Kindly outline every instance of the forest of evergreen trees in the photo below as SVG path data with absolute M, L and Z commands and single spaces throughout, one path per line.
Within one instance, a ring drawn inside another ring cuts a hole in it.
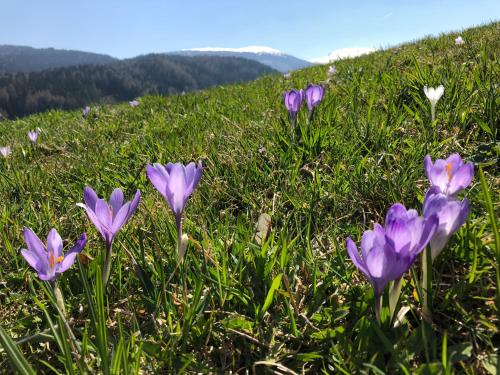
M 130 100 L 146 94 L 169 94 L 206 88 L 211 86 L 255 79 L 261 75 L 277 72 L 271 68 L 255 61 L 233 57 L 203 56 L 192 57 L 158 54 L 152 54 L 104 65 L 83 65 L 25 73 L 20 72 L 0 74 L 0 116 L 14 118 L 51 109 L 72 109 L 99 102 L 111 103 Z

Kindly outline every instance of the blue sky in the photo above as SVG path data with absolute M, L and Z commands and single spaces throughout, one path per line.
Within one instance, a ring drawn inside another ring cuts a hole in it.
M 385 47 L 429 35 L 449 31 L 500 19 L 500 0 L 429 0 L 333 1 L 322 0 L 310 1 L 256 0 L 252 1 L 230 0 L 163 1 L 157 0 L 56 0 L 2 0 L 0 16 L 0 44 L 28 45 L 36 47 L 49 47 L 82 50 L 103 53 L 122 58 L 153 52 L 161 52 L 200 47 L 241 47 L 249 45 L 260 45 L 272 47 L 305 59 L 324 56 L 334 49 L 357 47 Z

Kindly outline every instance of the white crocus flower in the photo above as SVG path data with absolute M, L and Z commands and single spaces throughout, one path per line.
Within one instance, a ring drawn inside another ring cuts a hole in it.
M 463 45 L 465 42 L 461 36 L 458 36 L 455 40 L 455 45 Z
M 435 107 L 437 103 L 443 94 L 444 93 L 444 89 L 443 85 L 441 85 L 436 88 L 435 88 L 424 86 L 424 92 L 427 97 L 431 103 L 431 112 L 432 122 L 434 122 L 435 118 Z

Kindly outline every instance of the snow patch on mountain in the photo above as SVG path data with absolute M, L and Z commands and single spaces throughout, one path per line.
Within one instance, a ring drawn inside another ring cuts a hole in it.
M 249 46 L 245 47 L 237 48 L 213 47 L 205 47 L 199 48 L 185 49 L 182 51 L 190 51 L 211 52 L 235 52 L 244 53 L 267 54 L 283 56 L 286 54 L 276 49 L 264 46 Z

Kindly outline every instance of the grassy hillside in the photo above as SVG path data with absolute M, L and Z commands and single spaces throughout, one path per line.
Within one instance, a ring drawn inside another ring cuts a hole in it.
M 102 371 L 159 373 L 208 371 L 310 373 L 491 373 L 498 364 L 499 330 L 496 275 L 495 240 L 478 171 L 481 167 L 498 217 L 498 131 L 500 24 L 495 23 L 461 32 L 466 44 L 456 47 L 454 33 L 335 63 L 338 72 L 326 86 L 325 97 L 314 113 L 307 142 L 299 132 L 292 138 L 282 91 L 326 80 L 327 65 L 294 72 L 289 80 L 271 75 L 248 84 L 231 85 L 182 96 L 144 97 L 136 109 L 125 105 L 95 107 L 85 120 L 79 112 L 54 111 L 16 121 L 0 121 L 0 146 L 11 145 L 13 154 L 0 162 L 0 326 L 15 340 L 31 365 L 43 372 L 70 371 Z M 473 207 L 469 219 L 434 263 L 433 324 L 422 321 L 421 305 L 411 273 L 405 275 L 400 306 L 410 308 L 405 320 L 397 329 L 376 324 L 371 286 L 348 258 L 345 245 L 346 235 L 358 242 L 363 231 L 383 222 L 388 207 L 397 201 L 421 211 L 423 196 L 429 185 L 423 169 L 423 157 L 444 158 L 456 151 L 475 164 L 475 179 L 466 193 Z M 61 335 L 66 334 L 49 290 L 21 256 L 23 226 L 31 227 L 42 239 L 55 226 L 69 247 L 84 230 L 90 238 L 81 261 L 58 278 L 82 359 L 79 363 Z M 203 177 L 186 207 L 184 229 L 190 238 L 185 262 L 177 269 L 175 221 L 165 201 L 146 178 L 146 163 L 200 160 L 204 162 Z M 136 213 L 116 237 L 111 278 L 105 293 L 100 293 L 99 282 L 105 243 L 79 206 L 86 184 L 107 200 L 115 187 L 122 187 L 128 201 L 139 188 L 143 197 Z M 443 84 L 446 90 L 437 106 L 435 123 L 431 124 L 429 103 L 422 88 Z M 256 223 L 262 212 L 272 217 L 270 238 L 259 246 L 253 237 Z M 30 146 L 25 132 L 39 126 L 41 132 L 36 149 Z M 306 132 L 304 107 L 297 121 L 301 130 Z M 11 360 L 0 351 L 0 363 L 5 369 Z M 59 327 L 51 331 L 48 317 Z

